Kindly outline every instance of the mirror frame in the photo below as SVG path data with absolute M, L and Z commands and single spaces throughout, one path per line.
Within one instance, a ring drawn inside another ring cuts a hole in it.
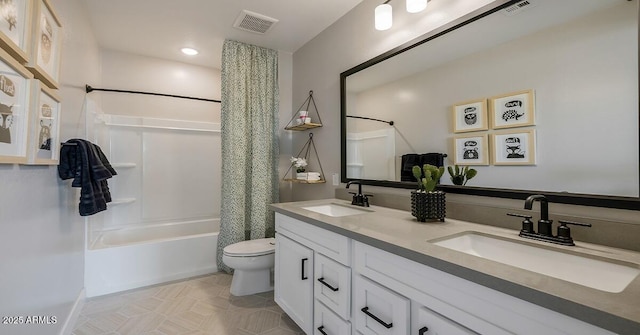
M 481 8 L 430 32 L 401 45 L 341 73 L 340 80 L 341 136 L 341 182 L 346 183 L 352 180 L 360 180 L 363 185 L 411 189 L 415 188 L 415 183 L 405 182 L 347 178 L 346 154 L 347 116 L 347 104 L 346 83 L 347 77 L 406 51 L 410 50 L 459 28 L 492 14 L 521 1 L 522 0 L 500 0 Z M 622 209 L 640 211 L 640 197 L 607 196 L 603 195 L 533 190 L 505 189 L 498 188 L 443 185 L 437 187 L 445 192 L 481 196 L 516 199 L 524 199 L 532 194 L 544 194 L 551 202 L 567 204 Z M 638 150 L 640 154 L 640 134 L 638 140 Z M 639 38 L 640 42 L 640 24 L 638 24 Z M 640 103 L 637 111 L 640 115 Z M 640 121 L 638 126 L 640 130 Z

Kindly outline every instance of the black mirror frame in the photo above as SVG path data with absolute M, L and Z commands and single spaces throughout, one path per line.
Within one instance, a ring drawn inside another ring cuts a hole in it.
M 481 8 L 446 25 L 397 47 L 341 73 L 340 78 L 341 136 L 341 182 L 346 183 L 355 179 L 347 178 L 346 155 L 347 114 L 346 87 L 346 81 L 348 76 L 365 69 L 408 50 L 412 49 L 449 32 L 464 26 L 521 1 L 522 0 L 501 0 Z M 562 192 L 554 192 L 530 190 L 507 189 L 445 185 L 440 185 L 439 188 L 445 192 L 499 198 L 523 199 L 532 194 L 544 194 L 551 202 L 567 204 L 611 208 L 640 211 L 640 198 L 572 193 Z M 360 179 L 364 185 L 411 189 L 415 188 L 415 183 L 404 182 Z M 638 141 L 638 149 L 640 154 L 640 135 Z M 638 27 L 640 37 L 640 23 Z M 640 114 L 640 104 L 638 108 Z M 640 178 L 640 168 L 638 172 Z M 640 130 L 640 121 L 638 126 Z

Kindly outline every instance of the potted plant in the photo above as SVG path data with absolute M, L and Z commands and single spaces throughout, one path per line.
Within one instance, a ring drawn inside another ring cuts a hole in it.
M 416 217 L 418 221 L 425 222 L 428 220 L 435 220 L 444 221 L 446 212 L 445 207 L 445 192 L 435 189 L 441 178 L 444 172 L 444 167 L 437 167 L 426 163 L 421 169 L 420 166 L 414 166 L 412 170 L 414 176 L 418 182 L 418 189 L 411 192 L 411 201 L 412 215 Z
M 451 180 L 454 185 L 465 185 L 471 179 L 477 175 L 477 170 L 473 169 L 468 166 L 463 167 L 465 168 L 459 168 L 461 167 L 455 164 L 455 169 L 451 166 L 448 167 L 448 171 L 450 175 Z

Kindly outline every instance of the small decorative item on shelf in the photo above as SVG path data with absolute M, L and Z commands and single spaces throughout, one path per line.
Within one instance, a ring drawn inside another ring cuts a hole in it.
M 445 193 L 435 189 L 440 179 L 444 172 L 444 167 L 437 167 L 429 164 L 425 164 L 422 169 L 418 166 L 414 166 L 412 171 L 418 183 L 418 190 L 411 191 L 411 206 L 412 214 L 420 222 L 425 222 L 428 220 L 435 220 L 444 221 L 446 211 L 445 207 L 446 203 Z
M 450 175 L 451 180 L 454 185 L 459 185 L 463 186 L 471 179 L 477 175 L 477 170 L 470 168 L 467 165 L 463 168 L 455 164 L 455 168 L 451 166 L 448 166 L 448 171 Z
M 322 126 L 322 122 L 316 105 L 313 96 L 313 91 L 309 91 L 309 94 L 307 98 L 294 114 L 292 118 L 289 122 L 285 128 L 285 130 L 294 130 L 298 131 L 310 129 Z M 315 116 L 313 116 L 309 107 L 313 107 L 315 110 Z M 315 120 L 317 117 L 317 123 L 313 123 L 311 119 Z
M 291 165 L 285 174 L 284 181 L 287 181 L 299 183 L 326 183 L 322 168 L 313 139 L 313 133 L 309 133 L 309 140 L 304 145 L 298 154 L 290 159 Z M 314 162 L 317 162 L 317 165 L 309 165 L 312 163 L 311 156 L 311 151 L 312 147 L 315 158 Z M 316 167 L 320 168 L 320 172 L 307 171 L 307 169 Z M 290 173 L 291 177 L 287 177 Z M 303 153 L 304 151 L 304 155 L 300 155 Z

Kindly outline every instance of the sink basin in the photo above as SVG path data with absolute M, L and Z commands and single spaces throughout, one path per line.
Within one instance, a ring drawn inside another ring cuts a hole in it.
M 311 211 L 325 215 L 335 217 L 340 217 L 368 213 L 372 212 L 372 211 L 339 204 L 328 204 L 326 205 L 322 205 L 306 207 L 301 207 L 303 209 Z
M 611 261 L 595 256 L 585 256 L 508 240 L 475 232 L 467 232 L 462 234 L 432 242 L 437 245 L 461 252 L 542 274 L 603 291 L 615 293 L 622 292 L 640 273 L 640 269 L 634 264 L 625 265 L 620 262 Z

